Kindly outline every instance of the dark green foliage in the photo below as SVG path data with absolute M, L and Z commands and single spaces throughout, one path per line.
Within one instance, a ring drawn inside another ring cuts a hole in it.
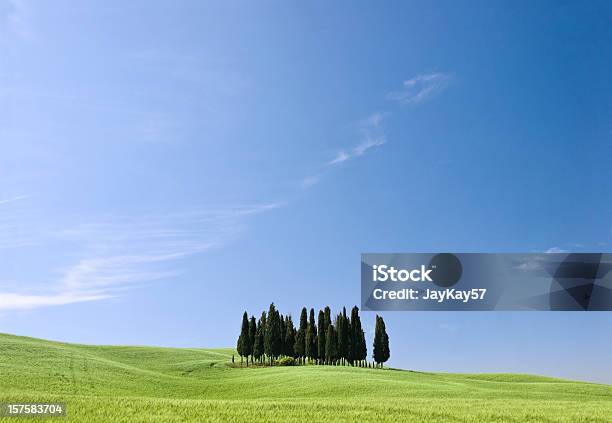
M 286 321 L 285 317 L 281 314 L 280 315 L 280 323 L 281 343 L 281 351 L 280 355 L 287 355 L 286 350 L 286 343 L 285 345 L 286 339 L 285 341 L 286 335 Z
M 260 319 L 262 326 L 262 333 L 266 334 L 265 333 L 267 324 L 267 316 L 265 311 L 262 311 L 262 313 Z
M 313 346 L 316 345 L 313 332 L 313 328 L 314 327 L 309 324 L 308 324 L 306 332 L 305 343 L 305 357 L 310 358 L 315 358 L 316 354 L 316 351 L 313 351 Z
M 305 357 L 306 353 L 305 347 L 307 324 L 307 311 L 305 307 L 304 307 L 301 312 L 299 328 L 297 332 L 294 348 L 295 354 L 299 357 Z
M 286 320 L 286 324 L 285 345 L 284 349 L 285 351 L 284 355 L 291 357 L 295 357 L 294 347 L 295 341 L 295 328 L 293 324 L 291 316 L 289 315 Z
M 333 325 L 329 324 L 326 331 L 326 348 L 325 359 L 328 364 L 335 364 L 337 357 L 338 359 L 337 342 L 337 334 L 335 329 Z
M 324 313 L 321 309 L 318 314 L 318 325 L 317 348 L 317 352 L 319 360 L 324 360 L 325 356 L 326 329 L 324 315 Z
M 274 358 L 279 357 L 282 352 L 282 339 L 283 337 L 281 331 L 281 322 L 280 324 L 281 318 L 280 313 L 276 309 L 275 315 L 274 324 L 271 328 L 273 335 L 274 342 L 272 352 Z
M 307 310 L 306 307 L 303 307 L 300 316 L 300 320 L 299 329 L 303 330 L 305 332 L 307 328 L 308 322 Z
M 349 359 L 351 362 L 365 360 L 367 356 L 367 348 L 365 340 L 365 335 L 361 323 L 359 313 L 359 309 L 356 305 L 352 310 L 351 314 L 350 331 L 349 354 Z
M 299 358 L 304 357 L 305 353 L 305 333 L 302 331 L 298 329 L 296 333 L 294 347 L 294 352 L 295 356 Z
M 365 360 L 367 357 L 367 347 L 365 335 L 364 331 L 362 329 L 360 339 L 361 337 L 359 353 L 361 354 L 358 359 L 361 360 Z
M 273 337 L 271 330 L 271 324 L 274 319 L 273 317 L 274 311 L 274 307 L 273 302 L 270 306 L 270 308 L 273 312 L 267 315 L 265 326 L 266 330 L 264 336 L 264 354 L 271 358 L 272 352 Z
M 256 334 L 256 329 L 257 325 L 256 324 L 256 320 L 254 316 L 252 316 L 249 321 L 249 337 L 250 355 L 254 355 L 254 346 Z
M 264 349 L 264 353 L 262 355 L 262 360 L 265 355 L 265 336 L 267 325 L 267 315 L 265 310 L 263 310 L 260 318 L 261 324 L 261 334 L 263 338 L 262 339 L 262 348 Z
M 349 359 L 349 332 L 350 328 L 348 319 L 346 315 L 346 310 L 347 309 L 343 308 L 343 312 L 337 316 L 336 322 L 338 342 L 337 353 L 340 360 Z
M 382 363 L 387 362 L 390 357 L 390 352 L 389 339 L 388 335 L 386 331 L 386 327 L 383 319 L 381 316 L 381 323 L 383 335 L 382 346 Z
M 332 324 L 331 319 L 331 310 L 329 306 L 324 307 L 324 323 L 322 327 L 323 327 L 327 330 L 328 326 Z M 323 357 L 326 357 L 327 345 L 325 345 L 325 348 Z M 326 332 L 325 340 L 325 344 L 327 344 L 327 334 Z
M 382 361 L 382 332 L 380 324 L 380 317 L 376 314 L 375 332 L 374 336 L 373 349 L 373 357 L 374 361 L 378 364 Z
M 269 309 L 264 338 L 264 350 L 266 355 L 270 358 L 271 363 L 272 359 L 278 357 L 281 351 L 281 339 L 282 339 L 280 331 L 280 316 L 272 302 Z
M 248 366 L 250 356 L 252 361 L 276 363 L 283 357 L 293 357 L 296 364 L 305 364 L 307 360 L 318 364 L 345 365 L 347 361 L 353 366 L 368 367 L 366 340 L 357 306 L 352 308 L 350 318 L 346 315 L 346 308 L 331 322 L 331 309 L 327 307 L 319 311 L 316 324 L 314 308 L 308 313 L 305 307 L 301 309 L 299 329 L 295 327 L 291 315 L 285 316 L 280 313 L 272 302 L 267 313 L 263 311 L 258 322 L 253 316 L 249 319 L 246 311 L 243 315 L 241 331 L 237 344 L 237 349 L 242 361 L 246 356 Z M 382 317 L 376 315 L 376 330 L 373 355 L 376 365 L 381 365 L 390 358 L 389 338 Z
M 383 318 L 377 315 L 376 318 L 374 345 L 373 357 L 377 364 L 381 364 L 385 362 L 390 358 L 389 339 L 386 331 L 385 324 Z
M 243 315 L 241 330 L 240 336 L 239 336 L 237 344 L 237 348 L 238 352 L 241 357 L 247 357 L 247 366 L 248 364 L 248 357 L 251 353 L 251 345 L 249 335 L 249 321 L 248 316 L 246 310 Z
M 263 326 L 260 318 L 257 324 L 253 349 L 253 355 L 256 360 L 260 361 L 264 353 L 264 339 Z
M 316 360 L 318 357 L 318 343 L 317 336 L 318 336 L 316 323 L 315 322 L 315 316 L 314 309 L 311 307 L 309 317 L 309 326 L 311 333 L 310 341 L 308 341 L 308 331 L 307 333 L 307 337 L 306 341 L 309 346 L 309 350 L 306 355 L 311 359 Z
M 248 315 L 247 314 L 245 310 L 245 312 L 242 321 L 240 334 L 238 338 L 236 348 L 238 353 L 241 357 L 243 356 L 242 352 L 244 332 L 245 334 L 245 331 L 248 337 L 248 319 L 247 321 L 246 332 L 245 329 L 245 321 L 244 316 Z

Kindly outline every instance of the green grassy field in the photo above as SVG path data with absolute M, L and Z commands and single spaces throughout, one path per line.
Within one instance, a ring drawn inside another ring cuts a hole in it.
M 67 404 L 67 418 L 57 417 L 52 420 L 83 422 L 247 421 L 252 422 L 287 421 L 327 421 L 490 422 L 612 422 L 612 386 L 567 381 L 549 378 L 514 374 L 448 374 L 322 366 L 258 368 L 233 368 L 229 365 L 233 351 L 229 349 L 184 349 L 145 347 L 92 346 L 60 343 L 0 334 L 0 402 L 44 402 L 61 401 Z M 10 417 L 4 421 L 34 421 Z

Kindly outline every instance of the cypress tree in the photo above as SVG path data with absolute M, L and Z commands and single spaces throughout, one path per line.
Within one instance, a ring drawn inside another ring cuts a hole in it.
M 315 321 L 315 316 L 313 307 L 312 309 L 311 307 L 309 317 L 309 329 L 311 333 L 309 342 L 308 337 L 308 330 L 307 332 L 306 343 L 308 344 L 309 348 L 307 355 L 311 360 L 317 360 L 318 356 L 317 327 Z
M 380 317 L 376 314 L 375 329 L 374 339 L 373 346 L 373 358 L 377 365 L 382 361 L 382 333 L 380 325 Z
M 266 317 L 265 321 L 264 346 L 264 353 L 267 357 L 271 359 L 272 355 L 272 340 L 270 328 L 271 326 L 271 321 L 273 320 L 272 313 Z M 271 310 L 273 307 L 273 302 L 270 306 Z
M 331 324 L 332 326 L 331 315 L 331 310 L 329 306 L 324 307 L 324 327 L 327 329 Z M 327 337 L 326 335 L 325 356 L 326 358 L 327 344 Z M 332 364 L 326 360 L 327 364 Z
M 249 323 L 249 335 L 250 353 L 252 357 L 254 353 L 254 345 L 256 337 L 256 321 L 254 316 L 251 316 Z
M 373 357 L 377 364 L 379 364 L 382 368 L 382 363 L 386 362 L 390 357 L 389 339 L 386 331 L 385 324 L 383 318 L 377 315 L 376 320 Z
M 346 307 L 343 307 L 343 319 L 345 327 L 345 342 L 344 340 L 345 347 L 344 356 L 345 362 L 350 360 L 351 343 L 351 333 L 352 329 L 350 320 L 346 312 Z
M 333 325 L 329 324 L 326 331 L 326 349 L 325 358 L 328 364 L 334 365 L 336 361 L 337 355 L 337 336 L 336 331 Z
M 305 347 L 305 335 L 303 331 L 299 329 L 298 329 L 296 333 L 294 347 L 294 352 L 296 359 L 298 359 L 301 363 L 301 360 L 305 353 L 304 349 Z
M 264 353 L 264 341 L 263 326 L 260 318 L 257 325 L 255 336 L 255 340 L 253 350 L 253 355 L 255 359 L 259 362 L 261 362 L 261 359 Z
M 275 328 L 273 332 L 273 340 L 274 338 L 273 347 L 273 354 L 274 358 L 278 358 L 281 354 L 282 350 L 282 343 L 283 335 L 281 332 L 281 316 L 277 309 L 275 312 Z
M 382 331 L 382 356 L 381 365 L 382 367 L 382 363 L 387 362 L 390 357 L 389 337 L 386 331 L 386 327 L 383 318 L 381 317 L 380 319 Z
M 239 336 L 237 344 L 237 348 L 238 352 L 241 357 L 241 364 L 244 356 L 247 358 L 247 367 L 248 365 L 248 357 L 251 353 L 250 349 L 249 328 L 249 321 L 248 316 L 246 310 L 243 315 L 241 330 L 240 336 Z
M 301 360 L 305 355 L 305 347 L 307 324 L 307 312 L 305 307 L 303 307 L 300 318 L 300 322 L 296 337 L 295 345 L 294 347 L 295 353 Z
M 363 330 L 361 330 L 360 337 L 360 346 L 359 351 L 360 357 L 359 355 L 358 360 L 362 361 L 367 359 L 367 346 L 365 336 L 365 334 Z
M 294 349 L 295 337 L 295 329 L 292 320 L 291 316 L 289 315 L 286 320 L 285 348 L 285 354 L 290 357 L 295 357 Z
M 262 311 L 262 313 L 260 319 L 262 326 L 262 332 L 265 333 L 267 322 L 267 316 L 265 311 Z
M 351 311 L 349 340 L 349 361 L 352 365 L 354 361 L 359 360 L 360 352 L 359 354 L 361 338 L 360 340 L 361 324 L 360 319 L 358 314 L 359 310 L 356 305 Z
M 305 358 L 306 356 L 309 360 L 315 355 L 316 355 L 314 351 L 311 349 L 313 349 L 313 345 L 315 345 L 314 341 L 313 328 L 310 324 L 308 324 L 306 332 L 305 343 Z
M 237 342 L 237 350 L 242 362 L 245 357 L 248 366 L 250 357 L 252 362 L 263 362 L 269 358 L 271 366 L 274 360 L 282 355 L 297 358 L 302 364 L 306 361 L 334 365 L 344 365 L 348 361 L 351 365 L 361 367 L 382 367 L 390 358 L 389 338 L 383 318 L 377 314 L 372 356 L 373 364 L 367 361 L 368 348 L 357 306 L 353 307 L 349 319 L 345 306 L 332 323 L 331 318 L 331 309 L 327 306 L 318 312 L 318 318 L 315 323 L 315 311 L 311 308 L 309 314 L 305 307 L 301 310 L 299 327 L 297 331 L 290 315 L 284 316 L 276 308 L 272 302 L 268 312 L 263 311 L 258 321 L 253 315 L 249 318 L 247 312 L 243 313 L 241 332 Z
M 325 360 L 325 351 L 326 333 L 325 328 L 326 330 L 325 322 L 324 313 L 321 309 L 318 314 L 318 329 L 317 346 L 317 350 L 319 362 Z
M 357 361 L 359 363 L 367 358 L 367 348 L 364 331 L 363 331 L 359 314 L 359 309 L 356 305 L 352 310 L 351 314 L 350 335 L 351 339 L 350 346 L 351 351 L 350 352 L 351 360 Z
M 260 318 L 261 326 L 261 331 L 262 335 L 264 338 L 265 340 L 265 335 L 267 323 L 267 316 L 265 310 L 263 310 Z M 264 349 L 264 354 L 262 354 L 262 358 L 264 358 L 266 353 L 265 348 Z M 265 343 L 262 343 L 262 348 L 264 347 Z
M 242 348 L 243 340 L 242 329 L 241 332 L 238 338 L 236 346 L 236 349 L 238 353 L 241 358 L 241 365 L 243 360 L 242 352 Z
M 271 365 L 273 359 L 277 357 L 280 353 L 281 348 L 280 341 L 281 343 L 280 324 L 280 318 L 273 302 L 270 306 L 267 318 L 266 327 L 264 338 L 264 349 L 265 353 L 269 358 Z
M 326 306 L 324 310 L 324 317 L 325 323 L 324 327 L 327 328 L 331 323 L 332 325 L 331 316 L 331 311 L 329 306 Z
M 338 317 L 337 331 L 338 341 L 338 358 L 342 359 L 343 365 L 349 358 L 349 348 L 350 330 L 350 326 L 348 318 L 346 314 L 346 309 L 347 308 L 343 307 L 343 311 Z
M 345 326 L 343 316 L 341 313 L 336 316 L 336 326 L 335 324 L 337 339 L 337 352 L 338 358 L 341 363 L 343 358 L 346 350 L 346 344 L 343 343 L 346 339 Z
M 286 330 L 286 321 L 285 317 L 281 314 L 280 315 L 280 323 L 281 343 L 281 355 L 287 355 L 286 350 L 285 344 Z

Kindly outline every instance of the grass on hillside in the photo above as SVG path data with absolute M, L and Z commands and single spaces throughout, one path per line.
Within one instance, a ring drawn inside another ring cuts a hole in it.
M 612 422 L 612 386 L 575 382 L 535 376 L 510 374 L 481 375 L 475 374 L 448 374 L 327 366 L 237 368 L 230 366 L 233 349 L 190 349 L 75 345 L 0 334 L 0 402 L 66 402 L 68 418 L 54 418 L 60 421 L 99 422 L 246 421 L 250 422 L 291 421 L 465 422 Z M 10 422 L 25 421 L 32 422 L 32 418 L 4 418 Z

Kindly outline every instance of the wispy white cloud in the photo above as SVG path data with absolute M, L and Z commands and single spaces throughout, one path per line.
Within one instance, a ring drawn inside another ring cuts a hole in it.
M 361 142 L 349 149 L 344 149 L 337 151 L 334 157 L 325 163 L 325 168 L 331 168 L 363 155 L 375 147 L 380 147 L 386 143 L 386 138 L 383 123 L 391 113 L 377 111 L 356 122 L 355 126 L 361 138 Z M 388 94 L 388 99 L 404 103 L 418 104 L 440 92 L 447 86 L 452 79 L 451 74 L 441 73 L 433 73 L 419 75 L 403 82 L 403 90 Z M 319 183 L 325 170 L 317 174 L 308 176 L 302 179 L 301 188 L 309 188 Z
M 30 196 L 28 195 L 19 195 L 21 196 L 16 196 L 14 197 L 2 200 L 0 200 L 0 206 L 3 205 L 12 203 L 30 198 Z
M 316 174 L 307 176 L 302 179 L 300 184 L 302 188 L 307 189 L 319 183 L 322 179 L 325 173 L 331 168 L 365 154 L 370 150 L 376 147 L 382 146 L 385 142 L 384 132 L 381 126 L 388 113 L 376 112 L 356 122 L 352 127 L 356 130 L 361 141 L 350 149 L 344 149 L 337 151 L 335 156 L 324 164 L 323 168 Z
M 334 157 L 326 163 L 327 167 L 338 165 L 352 159 L 363 155 L 371 149 L 381 146 L 386 142 L 385 134 L 381 126 L 384 120 L 388 117 L 389 113 L 380 112 L 376 112 L 357 122 L 357 127 L 361 135 L 362 141 L 351 149 L 345 149 L 338 151 Z M 451 74 L 441 73 L 430 73 L 416 76 L 403 82 L 403 90 L 388 94 L 388 99 L 403 103 L 418 104 L 440 92 L 447 86 L 452 79 Z M 312 176 L 302 180 L 302 186 L 308 187 L 312 185 L 311 180 Z
M 386 143 L 383 135 L 375 138 L 367 138 L 357 145 L 350 150 L 346 151 L 342 150 L 337 153 L 336 157 L 327 163 L 328 166 L 333 166 L 345 162 L 354 158 L 360 156 L 364 155 L 367 151 L 373 148 L 381 146 Z
M 61 241 L 73 243 L 83 252 L 77 261 L 59 270 L 59 276 L 46 285 L 46 289 L 11 290 L 4 286 L 0 292 L 0 310 L 30 309 L 47 306 L 68 304 L 112 298 L 129 289 L 146 284 L 175 277 L 184 271 L 182 260 L 228 244 L 237 238 L 245 228 L 249 217 L 281 207 L 285 203 L 270 203 L 251 206 L 227 207 L 210 207 L 179 213 L 134 217 L 120 217 L 114 216 L 79 225 L 67 230 L 54 231 L 49 236 L 57 242 Z
M 446 88 L 452 79 L 451 74 L 439 73 L 432 73 L 430 74 L 424 74 L 416 76 L 403 82 L 403 87 L 401 90 L 389 93 L 387 99 L 397 101 L 404 104 L 418 104 L 434 96 Z
M 352 157 L 350 154 L 345 151 L 342 150 L 337 153 L 336 157 L 331 160 L 326 164 L 329 165 L 333 165 L 337 164 L 342 163 L 348 160 Z
M 164 271 L 150 269 L 151 265 L 168 262 L 196 252 L 161 255 L 145 255 L 139 256 L 123 255 L 83 259 L 66 270 L 60 281 L 60 287 L 69 292 L 77 292 L 81 291 L 92 292 L 99 290 L 106 293 L 116 287 L 121 287 L 168 278 L 176 275 L 177 271 Z
M 81 293 L 60 293 L 44 295 L 17 294 L 13 293 L 0 293 L 0 310 L 25 310 L 38 308 L 42 307 L 64 305 L 76 303 L 100 300 L 109 298 L 111 296 L 102 294 L 98 295 L 89 295 Z
M 544 253 L 566 253 L 569 251 L 555 246 L 544 251 Z
M 333 159 L 327 162 L 327 166 L 333 166 L 363 155 L 372 148 L 382 146 L 385 142 L 384 132 L 381 125 L 388 113 L 376 112 L 358 121 L 357 126 L 358 131 L 361 135 L 362 141 L 349 150 L 342 150 L 338 151 Z
M 352 153 L 353 157 L 362 155 L 372 148 L 376 147 L 381 146 L 385 143 L 385 139 L 381 136 L 379 137 L 365 140 L 354 148 L 353 147 Z

